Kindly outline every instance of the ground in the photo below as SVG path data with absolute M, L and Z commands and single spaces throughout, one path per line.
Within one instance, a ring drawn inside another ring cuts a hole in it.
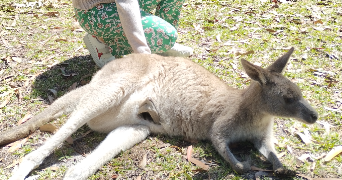
M 281 160 L 287 168 L 295 171 L 299 174 L 291 179 L 333 178 L 342 178 L 342 154 L 335 156 L 329 161 L 325 161 L 325 155 L 334 148 L 342 145 L 342 104 L 342 4 L 340 0 L 310 0 L 290 1 L 246 0 L 242 1 L 188 0 L 183 7 L 180 24 L 178 42 L 193 47 L 196 53 L 189 58 L 203 66 L 235 88 L 245 88 L 250 81 L 243 71 L 239 59 L 244 58 L 255 64 L 265 67 L 291 47 L 295 47 L 295 51 L 285 71 L 285 76 L 299 85 L 305 97 L 319 113 L 318 124 L 306 125 L 291 119 L 277 118 L 274 127 L 277 150 L 281 156 Z M 0 133 L 17 125 L 22 120 L 41 111 L 57 98 L 70 90 L 88 83 L 94 73 L 99 70 L 92 61 L 82 39 L 86 33 L 81 28 L 75 20 L 71 0 L 45 0 L 41 1 L 3 0 L 0 3 L 0 112 Z M 114 158 L 88 179 L 250 179 L 259 178 L 260 172 L 256 170 L 240 175 L 234 172 L 230 167 L 216 152 L 209 142 L 188 142 L 179 137 L 172 137 L 152 135 L 140 144 Z M 89 154 L 106 135 L 90 131 L 85 125 L 72 136 L 73 143 L 64 143 L 35 170 L 30 175 L 30 179 L 62 179 L 65 170 Z M 38 130 L 27 138 L 9 146 L 0 147 L 0 179 L 8 179 L 11 172 L 23 156 L 39 147 L 53 133 Z M 250 161 L 253 166 L 264 169 L 271 169 L 271 164 L 248 143 L 233 144 L 234 153 L 241 159 Z M 194 148 L 193 157 L 209 165 L 210 169 L 206 171 L 185 159 L 186 151 L 191 144 Z M 50 123 L 59 128 L 68 117 L 64 116 Z

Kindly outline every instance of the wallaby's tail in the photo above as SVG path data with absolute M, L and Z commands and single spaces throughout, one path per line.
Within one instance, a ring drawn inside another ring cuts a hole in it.
M 43 111 L 35 116 L 31 119 L 26 122 L 25 123 L 10 129 L 4 132 L 1 132 L 0 137 L 0 146 L 3 145 L 7 144 L 27 136 L 46 123 L 64 114 L 68 114 L 74 110 L 83 94 L 83 92 L 86 87 L 87 86 L 83 86 L 83 87 L 78 88 L 66 94 L 62 97 L 56 100 L 56 101 Z

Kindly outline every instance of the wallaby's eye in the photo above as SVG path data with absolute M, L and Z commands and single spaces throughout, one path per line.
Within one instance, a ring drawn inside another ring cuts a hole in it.
M 295 100 L 295 98 L 291 97 L 285 97 L 284 95 L 283 99 L 284 98 L 285 103 L 293 103 Z

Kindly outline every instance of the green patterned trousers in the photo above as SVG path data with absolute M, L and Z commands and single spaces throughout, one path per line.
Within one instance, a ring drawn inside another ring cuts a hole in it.
M 153 53 L 160 53 L 169 50 L 174 44 L 177 38 L 177 30 L 180 12 L 183 4 L 185 0 L 138 0 L 139 2 L 143 28 L 148 45 Z M 115 56 L 120 56 L 132 53 L 133 51 L 124 33 L 117 10 L 116 3 L 107 3 L 105 4 L 100 4 L 88 10 L 75 9 L 77 19 L 84 30 L 91 35 L 95 36 L 109 46 L 110 52 Z M 155 10 L 155 16 L 149 13 Z

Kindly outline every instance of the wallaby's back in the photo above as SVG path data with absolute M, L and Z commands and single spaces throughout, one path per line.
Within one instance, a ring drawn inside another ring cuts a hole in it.
M 172 58 L 155 55 L 133 54 L 125 58 L 114 61 L 104 67 L 102 71 L 95 75 L 92 81 L 103 81 L 104 77 L 115 81 L 115 75 L 126 73 L 134 73 L 136 77 L 134 80 L 130 79 L 136 87 L 136 93 L 141 93 L 150 98 L 154 105 L 160 118 L 160 122 L 168 134 L 182 136 L 193 139 L 208 139 L 210 127 L 215 119 L 220 115 L 222 110 L 228 105 L 234 108 L 239 105 L 231 103 L 237 103 L 240 95 L 240 90 L 235 89 L 230 87 L 224 82 L 201 66 L 187 59 L 174 57 Z

